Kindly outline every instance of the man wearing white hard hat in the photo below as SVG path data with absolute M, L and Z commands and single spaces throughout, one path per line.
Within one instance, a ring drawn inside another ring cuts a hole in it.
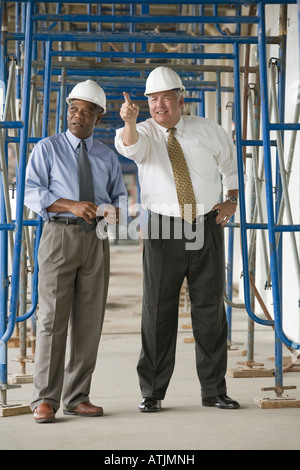
M 137 124 L 139 109 L 126 92 L 120 114 L 125 123 L 123 128 L 117 130 L 115 141 L 116 148 L 120 154 L 135 161 L 138 167 L 141 190 L 141 202 L 149 214 L 148 233 L 144 240 L 143 268 L 144 272 L 144 288 L 142 318 L 142 348 L 137 368 L 143 400 L 139 406 L 140 412 L 154 412 L 160 410 L 174 369 L 178 321 L 179 296 L 183 280 L 187 278 L 191 307 L 191 315 L 196 352 L 196 368 L 200 383 L 203 406 L 213 406 L 223 409 L 239 409 L 239 403 L 228 397 L 225 378 L 227 363 L 227 325 L 223 297 L 225 271 L 224 266 L 223 227 L 237 209 L 238 185 L 236 154 L 231 140 L 222 127 L 211 121 L 201 117 L 182 115 L 185 88 L 178 74 L 168 67 L 162 66 L 153 70 L 148 76 L 145 93 L 147 97 L 151 118 Z M 183 230 L 178 238 L 178 226 L 190 227 L 190 231 L 202 234 L 202 244 L 187 243 L 191 240 L 188 231 Z M 226 189 L 226 200 L 220 203 L 222 181 Z M 170 231 L 165 231 L 169 236 L 164 236 L 164 229 L 167 225 Z
M 97 236 L 97 220 L 105 218 L 108 223 L 118 223 L 120 198 L 126 199 L 127 195 L 117 155 L 105 145 L 93 137 L 94 127 L 99 124 L 106 109 L 106 97 L 102 88 L 91 79 L 76 85 L 68 96 L 67 131 L 39 141 L 32 152 L 27 167 L 25 193 L 25 205 L 42 217 L 45 222 L 39 249 L 39 308 L 37 324 L 37 343 L 35 360 L 34 391 L 31 407 L 34 413 L 35 423 L 53 422 L 62 398 L 64 414 L 94 417 L 103 415 L 102 407 L 91 403 L 89 397 L 90 388 L 103 322 L 109 279 L 109 247 L 107 238 L 101 239 Z M 64 369 L 67 334 L 70 342 L 69 362 Z

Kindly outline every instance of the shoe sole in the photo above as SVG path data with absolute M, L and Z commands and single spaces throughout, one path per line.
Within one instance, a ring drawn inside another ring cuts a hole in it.
M 140 408 L 139 406 L 139 411 L 141 412 L 150 413 L 157 412 L 161 411 L 161 407 L 157 408 L 150 408 L 144 407 L 146 408 Z
M 232 410 L 233 409 L 237 409 L 241 407 L 237 406 L 221 406 L 216 404 L 212 404 L 202 403 L 202 406 L 207 407 L 215 407 L 221 409 L 228 409 Z
M 46 423 L 51 423 L 55 421 L 55 418 L 46 418 L 42 419 L 34 419 L 35 423 L 39 424 Z
M 72 415 L 86 417 L 96 417 L 103 416 L 104 413 L 103 412 L 99 413 L 87 414 L 81 413 L 70 411 L 65 410 L 62 412 L 66 415 Z

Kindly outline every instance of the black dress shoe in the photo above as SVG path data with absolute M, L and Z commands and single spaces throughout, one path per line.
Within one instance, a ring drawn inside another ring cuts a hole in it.
M 139 410 L 142 412 L 157 412 L 161 410 L 161 400 L 159 400 L 155 398 L 147 397 L 149 398 L 144 398 L 142 402 L 139 406 Z
M 223 409 L 237 409 L 240 407 L 239 403 L 233 400 L 225 394 L 220 395 L 216 396 L 202 398 L 202 405 L 205 406 L 214 406 Z

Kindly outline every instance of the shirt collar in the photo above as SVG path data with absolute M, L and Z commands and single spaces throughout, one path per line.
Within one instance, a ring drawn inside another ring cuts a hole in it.
M 184 122 L 181 115 L 179 122 L 173 127 L 175 127 L 178 134 L 179 135 L 181 136 L 183 132 L 184 126 Z M 168 129 L 160 125 L 155 121 L 154 121 L 156 126 L 165 134 L 168 135 Z
M 74 150 L 76 150 L 81 140 L 73 134 L 71 132 L 69 129 L 67 129 L 66 134 L 68 139 L 72 146 Z M 89 152 L 93 144 L 93 135 L 91 135 L 91 136 L 85 139 L 84 140 L 86 144 L 87 150 Z

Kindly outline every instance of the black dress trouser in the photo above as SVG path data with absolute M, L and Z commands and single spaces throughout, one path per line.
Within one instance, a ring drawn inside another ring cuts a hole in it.
M 223 294 L 225 274 L 223 228 L 217 224 L 213 216 L 204 221 L 204 243 L 202 249 L 186 250 L 187 240 L 182 236 L 179 240 L 172 236 L 172 225 L 175 224 L 174 219 L 168 218 L 171 225 L 171 235 L 168 239 L 161 235 L 153 239 L 151 233 L 151 223 L 148 224 L 148 237 L 144 240 L 143 261 L 144 283 L 142 322 L 142 348 L 137 368 L 142 396 L 164 399 L 174 368 L 178 325 L 178 312 L 180 292 L 184 278 L 187 278 L 191 307 L 191 318 L 196 351 L 196 366 L 201 388 L 201 396 L 206 397 L 226 393 L 226 383 L 225 378 L 227 363 L 227 322 L 224 305 Z M 149 222 L 154 218 L 162 217 L 152 213 Z

